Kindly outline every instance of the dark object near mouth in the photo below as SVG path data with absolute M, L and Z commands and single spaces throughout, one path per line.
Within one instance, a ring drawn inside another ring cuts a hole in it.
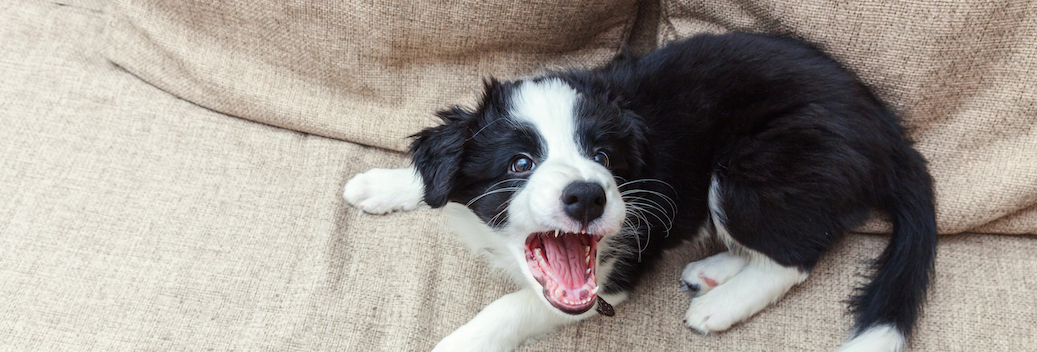
M 543 295 L 554 307 L 566 313 L 575 315 L 586 312 L 595 305 L 598 289 L 595 276 L 596 270 L 597 243 L 603 236 L 592 234 L 557 231 L 533 233 L 527 238 L 525 252 L 528 266 L 533 276 L 543 287 Z
M 614 316 L 615 312 L 613 307 L 602 298 L 600 296 L 597 298 L 598 302 L 598 306 L 597 310 L 599 314 L 610 317 Z

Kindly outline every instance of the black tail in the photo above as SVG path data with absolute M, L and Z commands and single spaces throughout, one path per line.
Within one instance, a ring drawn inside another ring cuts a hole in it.
M 875 263 L 876 270 L 871 282 L 860 288 L 852 301 L 852 310 L 856 316 L 854 337 L 859 337 L 871 328 L 894 328 L 903 340 L 912 332 L 933 274 L 937 239 L 934 199 L 931 177 L 927 171 L 923 157 L 909 146 L 905 146 L 897 157 L 897 164 L 887 177 L 884 193 L 881 197 L 883 204 L 892 217 L 893 231 L 889 244 Z

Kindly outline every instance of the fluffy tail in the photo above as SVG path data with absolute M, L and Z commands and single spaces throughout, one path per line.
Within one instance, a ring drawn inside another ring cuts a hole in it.
M 902 351 L 910 334 L 926 296 L 926 292 L 933 273 L 937 239 L 932 182 L 921 155 L 908 146 L 899 158 L 897 167 L 888 175 L 882 200 L 886 209 L 892 217 L 893 231 L 889 244 L 875 263 L 876 270 L 871 282 L 860 288 L 851 302 L 851 308 L 856 317 L 852 339 L 840 348 L 839 352 L 860 351 Z

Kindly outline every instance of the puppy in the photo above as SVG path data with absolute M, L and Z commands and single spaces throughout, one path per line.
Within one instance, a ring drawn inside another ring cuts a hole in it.
M 927 291 L 934 264 L 936 233 L 932 181 L 922 156 L 912 148 L 899 119 L 847 70 L 815 48 L 799 41 L 760 35 L 734 33 L 696 36 L 666 46 L 642 57 L 622 56 L 601 69 L 552 72 L 539 77 L 506 82 L 489 79 L 481 102 L 473 109 L 458 107 L 438 112 L 444 123 L 417 133 L 410 150 L 414 167 L 394 170 L 375 169 L 354 177 L 344 188 L 346 201 L 370 214 L 413 209 L 422 201 L 433 208 L 443 208 L 464 241 L 524 287 L 497 300 L 439 343 L 434 351 L 508 351 L 531 338 L 597 314 L 611 314 L 611 305 L 620 303 L 664 251 L 697 236 L 715 236 L 729 251 L 686 265 L 679 284 L 696 295 L 683 317 L 686 326 L 701 333 L 722 332 L 781 298 L 791 287 L 804 281 L 822 254 L 850 230 L 868 220 L 871 209 L 888 212 L 894 227 L 888 247 L 875 262 L 876 275 L 850 300 L 855 322 L 851 336 L 839 351 L 903 351 Z

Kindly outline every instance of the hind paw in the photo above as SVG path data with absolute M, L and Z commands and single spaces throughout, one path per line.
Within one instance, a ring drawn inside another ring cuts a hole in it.
M 726 330 L 736 323 L 747 319 L 782 297 L 791 287 L 805 280 L 808 274 L 798 268 L 782 266 L 770 260 L 759 260 L 752 265 L 745 267 L 725 283 L 717 286 L 709 292 L 693 299 L 684 317 L 684 325 L 705 334 Z
M 745 266 L 746 262 L 743 258 L 733 255 L 728 252 L 723 252 L 696 262 L 689 263 L 684 269 L 679 282 L 683 290 L 689 291 L 695 295 L 700 296 L 706 294 L 714 288 L 726 282 L 736 275 Z

